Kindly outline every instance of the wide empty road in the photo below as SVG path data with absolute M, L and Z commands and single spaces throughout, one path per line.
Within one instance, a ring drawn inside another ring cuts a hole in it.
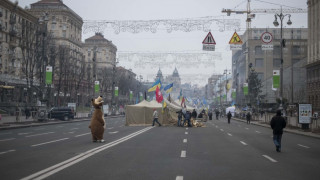
M 42 179 L 81 180 L 94 179 L 123 180 L 127 179 L 136 180 L 212 180 L 217 179 L 258 180 L 299 180 L 303 179 L 320 180 L 320 140 L 308 137 L 287 133 L 283 135 L 283 146 L 281 154 L 276 152 L 272 140 L 272 133 L 271 129 L 235 121 L 228 124 L 225 119 L 205 122 L 206 127 L 201 128 L 161 127 L 130 127 L 124 126 L 126 121 L 122 118 L 107 118 L 107 128 L 105 132 L 105 143 L 91 143 L 91 135 L 88 127 L 89 121 L 6 130 L 0 131 L 0 178 L 4 180 L 17 179 Z

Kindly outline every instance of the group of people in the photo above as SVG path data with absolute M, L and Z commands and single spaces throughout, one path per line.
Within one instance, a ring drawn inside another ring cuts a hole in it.
M 187 122 L 188 127 L 192 127 L 191 121 L 191 117 L 194 121 L 196 119 L 197 115 L 197 113 L 195 109 L 193 109 L 192 113 L 184 108 L 183 109 L 175 113 L 179 114 L 178 115 L 178 121 L 177 126 L 180 127 L 184 127 L 185 123 Z M 181 123 L 182 121 L 182 116 L 184 119 L 183 123 Z

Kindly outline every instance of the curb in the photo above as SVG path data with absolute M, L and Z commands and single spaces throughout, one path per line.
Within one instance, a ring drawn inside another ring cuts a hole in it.
M 0 126 L 0 130 L 16 129 L 30 127 L 35 127 L 48 125 L 52 125 L 68 123 L 81 122 L 86 121 L 90 121 L 91 119 L 91 117 L 87 117 L 89 118 L 80 118 L 75 120 L 67 121 L 59 121 L 55 122 L 45 121 L 42 123 L 35 123 L 33 122 L 29 124 L 23 125 L 15 124 L 11 124 L 7 126 L 1 127 Z M 110 118 L 114 118 L 121 117 L 123 116 L 107 116 Z
M 284 130 L 283 128 L 284 131 L 289 133 L 301 135 L 309 137 L 318 138 L 320 139 L 320 135 L 315 134 L 311 132 L 302 132 L 295 130 L 285 128 Z M 258 122 L 252 122 L 251 120 L 251 124 L 253 125 L 265 127 L 271 129 L 271 127 L 269 125 L 257 123 Z M 246 120 L 244 120 L 236 118 L 231 118 L 234 120 L 246 123 Z

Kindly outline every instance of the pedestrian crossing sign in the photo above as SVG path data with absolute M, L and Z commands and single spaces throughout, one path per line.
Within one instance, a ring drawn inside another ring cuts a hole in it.
M 242 44 L 243 43 L 239 35 L 235 32 L 234 33 L 229 42 L 229 44 Z

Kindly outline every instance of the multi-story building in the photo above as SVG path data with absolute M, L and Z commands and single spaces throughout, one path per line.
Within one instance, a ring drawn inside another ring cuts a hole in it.
M 92 97 L 87 97 L 88 91 L 88 87 L 90 84 L 85 73 L 87 68 L 82 49 L 82 44 L 81 39 L 83 22 L 82 18 L 60 0 L 41 0 L 31 5 L 31 9 L 27 11 L 35 16 L 44 24 L 44 28 L 50 33 L 44 34 L 46 43 L 51 44 L 48 48 L 45 48 L 43 53 L 48 55 L 48 59 L 44 59 L 44 66 L 52 66 L 53 72 L 53 87 L 49 89 L 54 96 L 55 97 L 54 104 L 62 105 L 66 105 L 67 102 L 76 102 L 80 103 L 82 101 L 87 102 Z M 52 97 L 49 94 L 48 97 Z
M 246 105 L 245 97 L 243 91 L 243 84 L 247 82 L 250 67 L 258 73 L 258 77 L 261 81 L 263 86 L 261 95 L 266 96 L 262 99 L 257 98 L 257 105 L 262 105 L 266 108 L 276 104 L 276 100 L 279 96 L 279 89 L 273 89 L 272 82 L 273 70 L 279 70 L 281 62 L 280 35 L 280 29 L 272 28 L 267 29 L 263 28 L 254 28 L 246 31 L 241 37 L 243 44 L 241 50 L 233 50 L 232 55 L 232 63 L 233 85 L 237 92 L 236 96 L 237 98 L 236 103 L 242 105 Z M 306 91 L 303 77 L 306 77 L 304 67 L 307 55 L 307 28 L 283 28 L 283 39 L 287 40 L 283 49 L 283 69 L 284 74 L 283 91 L 283 96 L 287 101 L 289 103 L 294 103 L 305 102 L 306 99 L 305 94 Z M 273 38 L 272 45 L 273 43 L 273 49 L 269 50 L 263 50 L 262 47 L 263 43 L 260 38 L 263 32 L 268 32 L 272 34 Z
M 320 32 L 319 34 L 320 24 L 319 20 L 320 16 L 320 4 L 319 0 L 309 0 L 307 1 L 308 7 L 308 47 L 307 70 L 307 90 L 308 102 L 312 104 L 313 110 L 315 112 L 319 112 L 320 110 Z
M 31 49 L 35 49 L 36 46 L 41 44 L 36 44 L 35 39 L 37 38 L 37 33 L 39 29 L 38 19 L 25 10 L 18 6 L 18 3 L 13 3 L 7 0 L 2 0 L 0 6 L 0 102 L 4 107 L 8 107 L 11 105 L 15 105 L 25 103 L 31 103 L 30 100 L 36 98 L 28 96 L 28 91 L 32 96 L 37 93 L 34 88 L 39 86 L 39 81 L 32 77 L 39 71 L 36 68 L 30 69 L 30 65 L 34 65 L 35 61 L 31 62 L 28 54 L 34 54 L 37 52 L 31 52 Z
M 112 85 L 118 73 L 116 71 L 116 59 L 117 47 L 110 41 L 104 38 L 103 33 L 95 33 L 95 35 L 89 38 L 85 39 L 85 43 L 83 45 L 83 49 L 85 56 L 85 60 L 89 67 L 92 67 L 91 76 L 90 80 L 91 84 L 88 88 L 89 93 L 94 91 L 93 84 L 96 79 L 99 81 L 101 89 L 100 90 L 106 98 L 107 102 L 111 102 L 113 97 L 111 92 L 116 84 Z

